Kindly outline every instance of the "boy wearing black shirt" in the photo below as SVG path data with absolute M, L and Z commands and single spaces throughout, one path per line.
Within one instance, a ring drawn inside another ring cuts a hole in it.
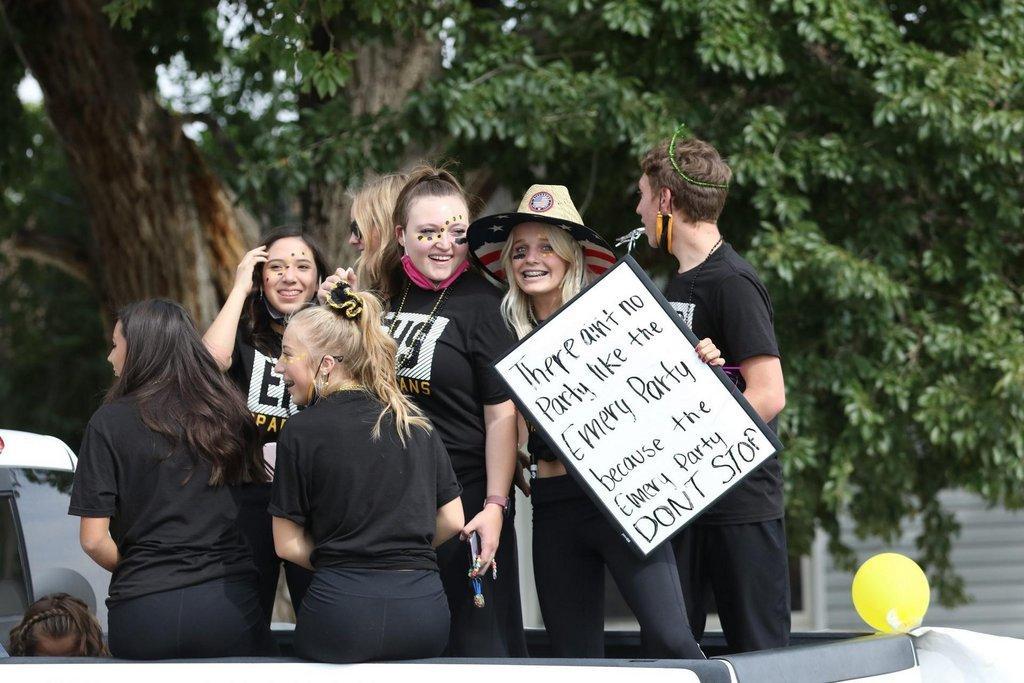
M 716 225 L 726 199 L 731 171 L 711 144 L 689 137 L 682 125 L 673 137 L 650 150 L 643 159 L 636 212 L 641 216 L 650 244 L 678 260 L 678 271 L 666 288 L 666 297 L 698 338 L 710 337 L 720 350 L 745 398 L 772 429 L 776 429 L 776 417 L 785 405 L 785 392 L 770 298 L 755 270 L 725 242 Z M 732 651 L 748 651 L 788 645 L 790 618 L 789 582 L 784 520 L 781 465 L 774 455 L 672 540 L 694 637 L 703 635 L 707 611 L 704 600 L 712 590 L 725 636 Z

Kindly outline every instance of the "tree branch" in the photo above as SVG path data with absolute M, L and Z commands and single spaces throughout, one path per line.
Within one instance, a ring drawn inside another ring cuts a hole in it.
M 79 244 L 67 239 L 44 234 L 31 230 L 20 230 L 0 243 L 0 250 L 11 259 L 28 260 L 53 267 L 59 270 L 92 288 L 96 285 L 91 275 L 92 269 L 88 254 Z

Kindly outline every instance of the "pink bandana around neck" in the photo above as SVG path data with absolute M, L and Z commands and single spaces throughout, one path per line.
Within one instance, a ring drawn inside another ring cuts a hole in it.
M 464 272 L 469 268 L 469 264 L 468 259 L 463 261 L 447 279 L 438 283 L 434 282 L 421 273 L 415 266 L 408 255 L 404 255 L 401 259 L 402 266 L 404 271 L 412 283 L 422 289 L 430 291 L 439 291 L 447 288 Z

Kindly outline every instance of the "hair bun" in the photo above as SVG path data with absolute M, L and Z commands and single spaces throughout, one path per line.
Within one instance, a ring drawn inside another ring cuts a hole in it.
M 347 282 L 340 282 L 331 290 L 326 302 L 327 305 L 348 319 L 353 320 L 359 317 L 363 310 L 363 300 L 360 294 L 353 291 Z

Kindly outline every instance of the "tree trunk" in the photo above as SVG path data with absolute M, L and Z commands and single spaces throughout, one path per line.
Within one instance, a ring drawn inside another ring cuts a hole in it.
M 258 230 L 253 219 L 234 206 L 225 187 L 206 165 L 194 144 L 182 132 L 180 121 L 162 108 L 140 78 L 128 51 L 117 40 L 101 10 L 103 0 L 3 0 L 6 14 L 15 34 L 16 44 L 43 91 L 46 110 L 68 156 L 71 171 L 80 184 L 89 210 L 94 243 L 89 259 L 101 298 L 110 311 L 130 301 L 159 295 L 181 301 L 202 327 L 211 322 L 231 286 L 235 265 Z
M 441 71 L 441 45 L 424 34 L 409 36 L 395 36 L 395 43 L 385 44 L 379 41 L 344 44 L 342 49 L 355 53 L 352 78 L 343 92 L 338 95 L 349 101 L 354 116 L 377 114 L 386 109 L 397 110 L 403 106 L 407 97 Z M 351 200 L 347 183 L 334 181 L 312 180 L 302 198 L 304 222 L 323 245 L 331 262 L 338 265 L 353 265 L 357 255 L 348 244 Z M 395 159 L 391 167 L 376 170 L 383 173 L 397 171 L 434 150 L 410 146 L 401 158 Z M 307 101 L 304 106 L 316 106 L 315 102 Z M 325 44 L 316 48 L 327 49 Z

